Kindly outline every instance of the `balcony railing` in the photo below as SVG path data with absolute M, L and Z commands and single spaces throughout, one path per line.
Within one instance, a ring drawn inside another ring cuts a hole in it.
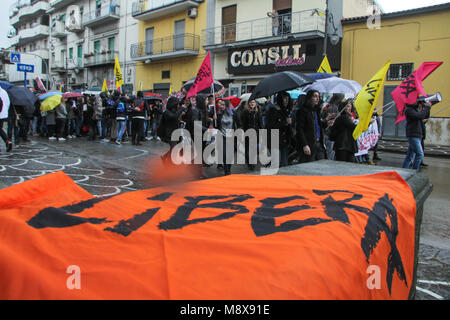
M 65 28 L 65 24 L 60 21 L 57 21 L 53 27 L 51 29 L 52 37 L 61 38 L 67 37 L 67 33 Z
M 166 7 L 184 2 L 203 2 L 203 0 L 202 1 L 192 0 L 156 0 L 148 1 L 148 0 L 143 2 L 141 1 L 137 1 L 132 4 L 132 16 L 137 15 L 147 11 L 150 11 Z
M 19 42 L 18 44 L 22 45 L 31 41 L 33 41 L 37 39 L 42 38 L 48 37 L 49 33 L 49 27 L 44 25 L 34 24 L 33 24 L 32 28 L 21 30 L 19 32 Z
M 320 16 L 316 13 L 321 11 L 317 9 L 311 9 L 278 16 L 278 18 L 273 18 L 269 17 L 241 22 L 202 30 L 203 46 L 214 46 L 243 41 L 251 41 L 257 39 L 276 37 L 291 34 L 314 32 L 319 32 L 324 33 L 325 27 L 325 16 Z
M 50 2 L 50 6 L 56 9 L 58 9 L 69 5 L 73 3 L 79 0 L 51 0 Z
M 200 47 L 200 36 L 192 34 L 183 34 L 181 35 L 176 35 L 133 44 L 131 46 L 131 58 L 135 60 L 154 59 L 161 59 L 182 56 L 197 55 Z
M 47 11 L 50 7 L 48 1 L 44 0 L 23 0 L 17 2 L 10 7 L 10 24 L 15 27 L 20 21 L 26 18 L 29 18 L 41 15 Z
M 91 27 L 93 26 L 102 24 L 114 21 L 120 20 L 120 6 L 113 4 L 97 9 L 93 11 L 83 14 L 82 21 L 82 25 Z
M 52 72 L 65 72 L 66 70 L 66 66 L 64 61 L 62 60 L 54 60 L 56 61 L 52 61 L 51 64 L 50 68 Z
M 119 51 L 112 51 L 112 52 L 104 54 L 97 53 L 93 55 L 85 56 L 84 61 L 84 66 L 87 67 L 97 66 L 99 65 L 114 64 L 115 62 L 115 56 L 119 54 Z

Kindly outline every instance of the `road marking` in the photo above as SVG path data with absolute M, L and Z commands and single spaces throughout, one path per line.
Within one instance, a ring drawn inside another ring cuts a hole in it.
M 441 296 L 429 290 L 421 288 L 417 286 L 416 285 L 416 289 L 423 292 L 440 300 L 441 300 L 445 299 Z
M 423 280 L 417 280 L 417 282 L 422 283 L 438 285 L 450 286 L 450 283 L 449 282 L 439 281 Z

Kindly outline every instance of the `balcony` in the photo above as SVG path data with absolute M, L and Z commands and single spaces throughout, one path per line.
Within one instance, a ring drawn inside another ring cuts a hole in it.
M 152 1 L 147 1 L 143 2 L 137 1 L 133 3 L 132 8 L 132 16 L 136 19 L 142 21 L 148 21 L 165 16 L 185 11 L 191 8 L 198 7 L 203 0 L 154 0 Z
M 198 56 L 200 44 L 200 36 L 191 34 L 183 34 L 178 36 L 174 36 L 156 39 L 131 45 L 131 58 L 136 61 L 153 60 L 159 60 L 182 57 L 193 56 Z
M 108 65 L 112 64 L 112 66 L 115 62 L 115 57 L 120 52 L 116 51 L 112 51 L 114 52 L 102 54 L 98 53 L 91 55 L 85 55 L 84 62 L 84 67 L 92 67 Z
M 57 61 L 52 61 L 51 64 L 50 68 L 51 72 L 64 73 L 66 72 L 66 68 L 65 63 L 63 60 L 55 60 Z
M 17 10 L 11 11 L 16 13 L 10 19 L 10 24 L 15 27 L 21 22 L 26 19 L 37 17 L 42 15 L 51 7 L 47 1 L 36 0 L 32 1 L 28 0 L 26 1 L 21 1 L 15 4 Z
M 69 59 L 67 63 L 68 69 L 74 70 L 77 69 L 82 69 L 84 65 L 84 63 L 83 58 L 80 58 L 76 57 L 78 58 Z
M 19 38 L 20 36 L 18 43 L 19 45 L 23 45 L 25 44 L 41 38 L 45 38 L 48 37 L 49 33 L 49 27 L 44 25 L 35 24 L 32 28 L 28 29 L 21 30 L 19 33 Z
M 241 22 L 202 30 L 203 48 L 206 50 L 221 51 L 237 45 L 245 45 L 249 44 L 256 45 L 260 43 L 276 42 L 282 39 L 293 38 L 291 40 L 320 37 L 324 37 L 325 23 L 325 16 L 319 16 L 316 12 L 321 10 L 312 9 L 278 16 L 279 28 L 276 34 L 273 26 L 273 18 L 269 17 Z
M 51 29 L 51 33 L 52 37 L 55 37 L 60 39 L 63 38 L 67 37 L 67 34 L 65 28 L 65 24 L 60 21 L 56 21 L 55 25 Z
M 114 5 L 109 6 L 100 8 L 94 11 L 89 12 L 83 15 L 82 20 L 82 26 L 92 28 L 97 26 L 104 25 L 109 23 L 118 21 L 120 18 L 120 6 Z
M 79 1 L 77 0 L 52 0 L 54 1 L 50 1 L 50 6 L 54 9 L 58 10 L 59 9 L 67 6 L 73 3 Z

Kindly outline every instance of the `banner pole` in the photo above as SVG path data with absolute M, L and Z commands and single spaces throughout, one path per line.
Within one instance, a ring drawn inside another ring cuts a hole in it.
M 378 109 L 377 109 L 373 112 L 378 112 L 382 110 L 384 108 L 388 106 L 388 105 L 395 104 L 395 101 L 392 101 L 383 106 Z M 387 111 L 389 109 L 388 107 Z
M 216 109 L 215 96 L 214 83 L 214 79 L 211 87 L 212 91 L 212 92 L 214 103 L 214 113 L 215 117 L 214 122 L 214 126 L 217 127 L 217 114 Z

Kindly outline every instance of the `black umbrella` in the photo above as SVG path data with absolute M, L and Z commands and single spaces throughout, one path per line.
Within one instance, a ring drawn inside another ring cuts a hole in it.
M 315 80 L 299 72 L 291 71 L 283 71 L 271 75 L 267 77 L 260 81 L 253 91 L 252 95 L 250 96 L 249 100 L 256 99 L 262 97 L 270 96 L 278 92 L 283 91 L 291 90 L 313 83 Z
M 214 80 L 214 93 L 215 97 L 219 97 L 223 95 L 225 93 L 226 89 L 223 84 L 216 80 Z M 195 77 L 190 79 L 183 85 L 182 89 L 187 93 L 188 93 L 193 84 L 195 80 Z M 211 86 L 199 92 L 199 94 L 212 94 Z
M 24 114 L 28 117 L 32 117 L 35 109 L 35 104 L 37 100 L 38 102 L 38 97 L 28 89 L 24 87 L 12 86 L 7 90 L 10 100 L 11 104 L 15 107 L 17 113 Z

